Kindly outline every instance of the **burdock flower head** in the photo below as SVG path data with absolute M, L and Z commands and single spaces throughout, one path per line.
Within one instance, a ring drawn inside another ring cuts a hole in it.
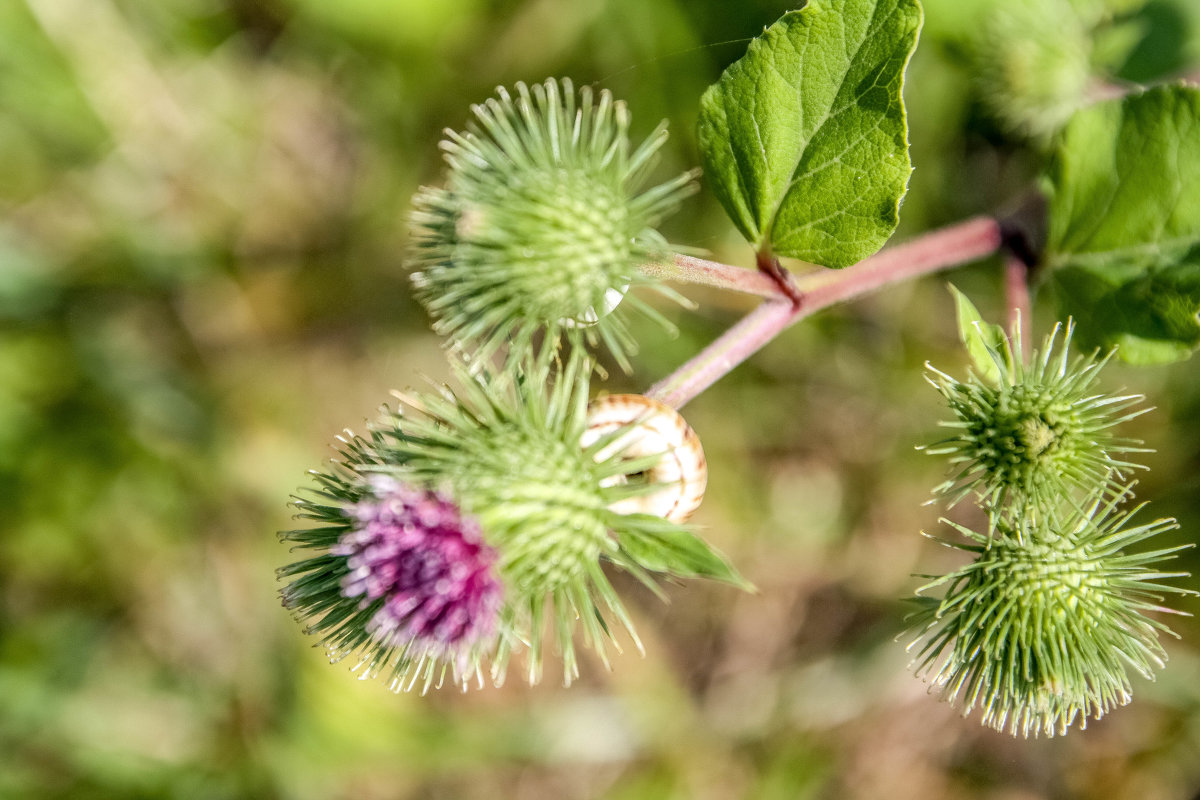
M 975 561 L 945 577 L 936 578 L 917 593 L 944 587 L 942 600 L 920 598 L 924 607 L 911 618 L 920 633 L 910 649 L 918 649 L 914 668 L 966 714 L 979 707 L 986 725 L 1016 735 L 1063 734 L 1077 719 L 1084 728 L 1089 715 L 1096 718 L 1129 701 L 1131 692 L 1127 666 L 1149 680 L 1166 659 L 1157 634 L 1172 632 L 1147 612 L 1169 612 L 1161 605 L 1164 594 L 1192 592 L 1161 582 L 1188 573 L 1162 571 L 1159 565 L 1185 546 L 1129 554 L 1124 549 L 1178 526 L 1168 518 L 1137 526 L 1128 524 L 1138 509 L 1119 511 L 1115 507 L 1129 495 L 1128 488 L 1114 496 L 1099 491 L 1083 508 L 1064 503 L 1047 513 L 1033 509 L 1012 521 L 998 521 L 996 530 L 983 534 L 950 522 L 971 543 L 945 542 L 974 555 Z
M 640 420 L 586 437 L 590 361 L 577 349 L 565 364 L 545 348 L 500 375 L 459 373 L 460 389 L 401 396 L 406 408 L 385 414 L 364 436 L 348 436 L 333 470 L 314 474 L 320 487 L 295 502 L 302 516 L 318 524 L 281 535 L 312 555 L 280 571 L 290 582 L 283 590 L 284 603 L 304 619 L 337 658 L 357 651 L 367 675 L 387 671 L 395 688 L 440 685 L 447 675 L 464 687 L 472 677 L 482 680 L 484 662 L 490 662 L 493 681 L 502 682 L 512 651 L 528 646 L 528 680 L 541 678 L 544 629 L 549 622 L 568 682 L 579 673 L 573 641 L 577 626 L 601 659 L 616 621 L 641 648 L 630 619 L 602 568 L 607 560 L 658 591 L 652 572 L 681 577 L 710 577 L 745 586 L 727 562 L 694 534 L 667 518 L 641 512 L 626 501 L 662 490 L 646 481 L 667 453 L 634 449 L 641 439 L 629 435 Z
M 625 294 L 631 285 L 648 281 L 636 267 L 667 252 L 666 243 L 654 228 L 693 187 L 693 172 L 652 188 L 641 190 L 667 133 L 662 125 L 635 149 L 629 144 L 629 112 L 605 90 L 596 95 L 586 86 L 577 94 L 567 79 L 529 86 L 517 83 L 514 95 L 500 87 L 497 97 L 473 107 L 474 119 L 463 133 L 449 131 L 443 145 L 449 170 L 443 188 L 423 188 L 414 200 L 412 257 L 418 296 L 435 320 L 435 328 L 468 354 L 478 367 L 506 343 L 511 355 L 527 351 L 539 331 L 553 344 L 562 336 L 604 344 L 624 368 L 634 345 L 616 305 L 631 306 L 658 317 L 643 301 Z M 674 296 L 665 286 L 654 285 L 660 292 Z
M 998 330 L 979 329 L 981 333 L 967 342 L 983 351 L 975 360 L 976 367 L 963 382 L 930 367 L 930 383 L 944 396 L 955 418 L 940 424 L 953 432 L 952 437 L 922 449 L 933 455 L 948 455 L 954 474 L 933 491 L 947 497 L 952 506 L 974 490 L 984 506 L 995 510 L 1010 501 L 1052 502 L 1065 493 L 1090 493 L 1092 488 L 1141 465 L 1125 460 L 1125 454 L 1147 451 L 1136 447 L 1140 442 L 1115 436 L 1111 428 L 1147 410 L 1130 408 L 1143 399 L 1141 395 L 1110 395 L 1094 390 L 1096 378 L 1112 354 L 1070 356 L 1072 325 L 1068 322 L 1060 347 L 1055 347 L 1060 328 L 1056 326 L 1041 348 L 1026 361 L 1020 354 L 1020 328 L 1016 326 L 1012 339 Z
M 333 556 L 345 556 L 348 571 L 341 581 L 341 593 L 348 598 L 359 598 L 359 608 L 371 608 L 373 614 L 365 629 L 382 646 L 406 648 L 415 662 L 449 660 L 458 674 L 466 674 L 474 650 L 494 637 L 502 591 L 495 569 L 496 551 L 484 544 L 477 521 L 465 515 L 448 496 L 406 485 L 387 475 L 376 475 L 369 481 L 371 494 L 348 510 L 354 526 L 329 550 Z
M 481 680 L 480 658 L 495 642 L 503 590 L 496 567 L 496 552 L 484 543 L 477 521 L 465 514 L 450 497 L 372 470 L 372 464 L 358 460 L 359 448 L 352 442 L 342 454 L 352 458 L 327 474 L 313 473 L 322 485 L 310 499 L 296 500 L 302 517 L 322 523 L 315 527 L 283 533 L 283 539 L 320 553 L 279 570 L 280 577 L 292 579 L 282 592 L 284 605 L 312 622 L 307 631 L 321 635 L 334 661 L 357 653 L 364 676 L 390 670 L 389 679 L 394 689 L 441 684 L 449 674 L 454 682 L 463 685 L 473 676 Z

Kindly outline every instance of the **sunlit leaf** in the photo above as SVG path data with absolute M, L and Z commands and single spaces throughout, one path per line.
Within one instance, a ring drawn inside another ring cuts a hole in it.
M 798 11 L 789 12 L 751 43 L 745 56 L 731 66 L 702 97 L 699 134 L 706 172 L 716 194 L 745 237 L 759 250 L 834 267 L 846 267 L 877 251 L 896 229 L 899 206 L 910 176 L 905 109 L 901 96 L 904 72 L 917 40 L 923 16 L 917 0 L 814 0 Z

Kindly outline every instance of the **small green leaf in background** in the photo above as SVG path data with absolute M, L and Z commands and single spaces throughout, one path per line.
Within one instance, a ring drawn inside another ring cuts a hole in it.
M 1200 142 L 1200 90 L 1182 86 L 1167 86 L 1095 105 L 1076 114 L 1065 131 L 1049 175 L 1050 225 L 1046 267 L 1063 312 L 1077 319 L 1077 342 L 1086 347 L 1119 347 L 1118 354 L 1130 363 L 1163 363 L 1186 357 L 1200 342 Z
M 703 577 L 722 581 L 746 590 L 753 590 L 752 585 L 736 571 L 726 558 L 699 537 L 687 530 L 662 519 L 660 525 L 645 525 L 623 531 L 620 542 L 622 554 L 646 569 L 683 578 Z
M 705 169 L 716 194 L 743 234 L 758 250 L 834 267 L 846 267 L 876 252 L 894 232 L 910 173 L 905 110 L 901 96 L 904 72 L 917 40 L 923 17 L 918 0 L 814 0 L 800 10 L 787 13 L 749 46 L 747 54 L 728 68 L 702 98 L 698 133 Z
M 992 357 L 991 352 L 1007 352 L 1004 343 L 1006 338 L 1003 328 L 998 325 L 986 323 L 973 303 L 960 291 L 953 284 L 947 285 L 955 299 L 960 338 L 967 350 L 974 368 L 981 377 L 995 384 L 999 384 L 1001 377 L 1001 365 Z M 1007 364 L 1002 366 L 1006 370 L 1012 366 Z M 1020 352 L 1019 341 L 1015 348 Z

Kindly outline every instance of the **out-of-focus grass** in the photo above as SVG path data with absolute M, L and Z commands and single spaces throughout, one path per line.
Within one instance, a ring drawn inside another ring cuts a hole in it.
M 941 468 L 912 449 L 936 436 L 936 394 L 922 383 L 922 361 L 960 371 L 946 295 L 936 279 L 905 286 L 822 315 L 791 331 L 687 408 L 711 460 L 711 491 L 696 521 L 760 588 L 753 596 L 702 584 L 675 587 L 666 606 L 618 577 L 645 634 L 648 656 L 624 655 L 611 674 L 589 660 L 581 684 L 400 697 L 326 662 L 279 606 L 272 570 L 289 558 L 272 533 L 291 524 L 285 502 L 343 425 L 359 426 L 395 388 L 446 375 L 443 353 L 408 294 L 402 261 L 408 198 L 419 183 L 437 180 L 439 130 L 458 125 L 494 85 L 561 75 L 611 88 L 630 103 L 639 132 L 668 117 L 673 135 L 663 174 L 698 162 L 692 128 L 698 94 L 784 4 L 669 0 L 342 0 L 12 0 L 0 5 L 0 736 L 0 798 L 520 798 L 1089 797 L 1188 798 L 1200 789 L 1200 628 L 1183 618 L 1159 682 L 1135 681 L 1135 704 L 1060 741 L 1017 742 L 960 719 L 906 672 L 900 633 L 913 573 L 946 568 L 953 556 L 918 535 L 936 529 L 936 510 L 921 505 Z M 967 6 L 930 0 L 927 36 L 907 82 L 916 170 L 901 237 L 1007 202 L 1038 165 L 978 127 L 954 44 L 971 19 Z M 1184 524 L 1174 541 L 1193 541 L 1200 526 L 1200 375 L 1186 364 L 1147 372 L 1113 370 L 1109 383 L 1145 391 L 1158 408 L 1134 427 L 1157 452 L 1138 493 Z M 682 333 L 670 340 L 647 328 L 636 375 L 613 377 L 613 387 L 642 388 L 686 358 L 749 307 L 743 299 L 693 291 L 701 310 L 673 313 Z M 673 239 L 739 264 L 750 260 L 713 200 L 699 196 L 668 227 Z M 1174 44 L 1126 67 L 1130 77 L 1184 67 L 1197 51 L 1194 19 Z M 997 265 L 982 264 L 954 275 L 998 317 Z M 1146 19 L 1189 6 L 1154 1 Z

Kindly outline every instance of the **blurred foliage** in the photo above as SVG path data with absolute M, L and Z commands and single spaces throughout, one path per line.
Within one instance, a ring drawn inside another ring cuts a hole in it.
M 279 606 L 272 570 L 286 558 L 271 532 L 291 525 L 285 500 L 345 423 L 360 424 L 393 389 L 447 374 L 443 355 L 410 297 L 402 262 L 408 199 L 420 183 L 438 180 L 437 138 L 497 85 L 560 75 L 610 88 L 631 104 L 635 136 L 668 117 L 673 137 L 660 169 L 667 176 L 699 162 L 694 132 L 699 94 L 787 4 L 696 0 L 13 0 L 0 4 L 0 669 L 0 797 L 9 798 L 874 798 L 1193 798 L 1200 790 L 1200 625 L 1182 618 L 1160 681 L 1136 683 L 1134 704 L 1064 739 L 1019 742 L 960 719 L 910 675 L 898 636 L 915 573 L 953 567 L 955 555 L 918 535 L 939 526 L 924 502 L 940 468 L 912 448 L 937 436 L 937 395 L 923 383 L 921 362 L 963 363 L 942 281 L 919 281 L 826 313 L 791 331 L 687 408 L 711 461 L 709 498 L 696 521 L 761 590 L 745 597 L 721 586 L 678 586 L 668 607 L 625 581 L 649 655 L 625 654 L 608 674 L 593 659 L 575 688 L 509 686 L 465 695 L 398 696 L 326 663 Z M 971 31 L 993 0 L 927 0 L 927 29 L 906 83 L 916 169 L 899 237 L 1015 202 L 1043 162 L 1039 146 L 1011 138 L 982 110 L 970 77 Z M 1196 539 L 1200 516 L 1200 372 L 1188 364 L 1111 375 L 1159 407 L 1130 427 L 1156 451 L 1138 494 L 1183 523 L 1171 543 Z M 1200 13 L 1192 0 L 1154 0 L 1104 9 L 1110 34 L 1098 57 L 1119 80 L 1157 81 L 1200 63 Z M 613 378 L 612 389 L 645 387 L 714 337 L 750 304 L 697 290 L 698 312 L 673 311 L 681 336 L 668 340 L 648 327 L 634 376 Z M 752 258 L 709 194 L 689 201 L 667 229 L 673 240 L 748 266 Z M 989 262 L 954 273 L 992 320 L 1000 317 L 999 265 Z

